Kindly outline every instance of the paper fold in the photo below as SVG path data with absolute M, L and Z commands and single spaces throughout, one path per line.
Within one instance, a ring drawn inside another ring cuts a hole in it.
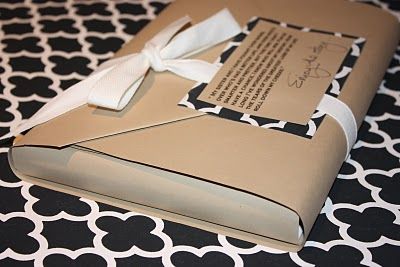
M 114 158 L 184 175 L 191 179 L 200 179 L 269 199 L 294 211 L 298 214 L 304 227 L 304 236 L 308 235 L 315 220 L 318 215 L 346 155 L 346 140 L 340 125 L 328 115 L 311 140 L 268 129 L 264 129 L 214 117 L 176 105 L 195 83 L 168 73 L 154 73 L 150 71 L 132 100 L 123 111 L 117 112 L 83 106 L 35 128 L 17 142 L 12 150 L 16 150 L 20 147 L 43 146 L 55 148 L 76 145 Z M 357 125 L 361 123 L 399 40 L 398 22 L 382 11 L 370 6 L 340 1 L 324 1 L 310 0 L 308 6 L 299 1 L 279 0 L 254 0 L 244 3 L 240 0 L 224 1 L 187 1 L 175 1 L 117 54 L 121 56 L 140 51 L 146 42 L 164 26 L 185 14 L 189 14 L 196 22 L 227 6 L 242 25 L 255 16 L 267 17 L 297 25 L 305 25 L 313 28 L 365 37 L 368 41 L 343 88 L 339 99 L 348 105 L 355 117 Z M 225 43 L 198 54 L 193 58 L 212 62 L 220 55 Z M 251 241 L 260 242 L 254 235 L 241 231 L 241 237 Z M 221 230 L 221 226 L 210 223 L 207 229 Z M 177 216 L 180 222 L 184 222 L 186 218 Z M 193 223 L 201 228 L 205 225 Z M 313 11 L 310 17 L 310 5 Z

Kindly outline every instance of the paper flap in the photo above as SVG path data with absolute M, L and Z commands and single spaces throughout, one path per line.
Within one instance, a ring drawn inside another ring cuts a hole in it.
M 179 77 L 170 73 L 155 73 L 150 71 L 140 89 L 130 105 L 120 112 L 97 109 L 93 107 L 84 106 L 61 116 L 30 131 L 17 145 L 32 145 L 63 146 L 133 130 L 145 128 L 175 121 L 204 115 L 203 113 L 176 106 L 189 89 L 193 86 L 194 82 Z M 233 1 L 210 1 L 207 5 L 202 1 L 197 2 L 187 1 L 172 4 L 121 50 L 116 54 L 119 56 L 139 51 L 148 40 L 167 24 L 188 13 L 196 23 L 223 8 L 228 7 L 240 24 L 244 25 L 250 17 L 257 16 L 268 17 L 291 23 L 332 31 L 343 32 L 357 36 L 362 36 L 377 43 L 375 48 L 386 44 L 380 42 L 380 27 L 390 25 L 398 25 L 393 23 L 394 19 L 378 9 L 372 7 L 339 1 L 310 1 L 308 5 L 295 1 L 272 1 L 254 0 L 245 4 L 241 0 Z M 355 102 L 362 101 L 370 97 L 368 94 L 355 96 L 355 92 L 345 90 L 341 97 L 352 109 L 358 105 L 351 105 Z M 223 44 L 199 54 L 197 58 L 212 62 L 218 57 L 224 46 Z M 356 82 L 358 87 L 370 84 L 375 76 L 372 76 L 350 80 L 346 85 L 353 86 Z M 359 125 L 362 120 L 366 110 L 352 110 Z M 359 64 L 364 64 L 366 59 L 361 56 Z M 309 12 L 314 12 L 311 20 Z M 398 35 L 394 34 L 392 38 L 396 39 Z M 373 65 L 378 69 L 380 64 Z M 380 63 L 386 62 L 383 58 Z
M 204 116 L 192 120 L 182 121 L 160 127 L 154 127 L 142 132 L 130 133 L 83 143 L 83 146 L 122 158 L 207 179 L 274 200 L 296 211 L 301 217 L 307 236 L 317 215 L 321 208 L 336 175 L 343 161 L 345 153 L 345 142 L 343 133 L 338 124 L 331 118 L 326 118 L 314 137 L 310 140 L 271 130 L 262 129 L 209 116 Z M 249 3 L 248 8 L 239 9 L 243 3 L 232 1 L 227 4 L 242 24 L 251 16 L 262 12 L 264 17 L 270 17 L 296 24 L 361 36 L 367 38 L 367 43 L 342 92 L 340 98 L 352 108 L 359 125 L 364 117 L 370 102 L 379 84 L 399 38 L 398 23 L 392 16 L 372 7 L 339 1 L 333 2 L 312 2 L 315 13 L 311 20 L 308 6 L 296 1 L 272 1 L 260 2 L 256 1 Z M 205 6 L 210 9 L 218 9 L 219 2 L 211 1 L 206 5 L 191 1 L 183 1 L 167 10 L 170 16 L 184 14 L 193 8 L 197 14 L 206 14 Z M 381 28 L 392 29 L 382 33 Z M 116 145 L 130 143 L 122 148 Z M 285 5 L 293 7 L 290 9 L 284 8 Z M 296 9 L 296 15 L 290 12 Z
M 229 185 L 274 200 L 296 211 L 302 219 L 307 236 L 344 159 L 345 151 L 345 142 L 342 130 L 334 120 L 328 117 L 311 140 L 306 139 L 284 133 L 211 117 L 176 105 L 194 83 L 167 73 L 149 73 L 139 93 L 126 110 L 118 113 L 87 107 L 83 107 L 33 129 L 17 145 L 30 144 L 35 145 L 60 146 L 92 139 L 98 139 L 82 143 L 85 147 L 122 158 L 198 177 L 213 179 L 219 183 Z M 394 18 L 378 9 L 370 6 L 339 1 L 291 1 L 287 0 L 217 1 L 178 1 L 166 10 L 126 47 L 120 54 L 136 51 L 153 35 L 168 23 L 188 13 L 196 22 L 227 6 L 242 25 L 251 17 L 258 16 L 274 18 L 280 21 L 336 32 L 341 32 L 366 38 L 367 42 L 359 59 L 344 87 L 340 97 L 352 110 L 359 126 L 379 84 L 399 38 L 398 23 Z M 211 62 L 222 50 L 221 45 L 199 56 Z M 151 127 L 145 130 L 116 135 L 109 138 L 98 138 L 104 136 L 146 127 Z M 179 120 L 179 123 L 167 123 Z M 160 127 L 151 126 L 166 124 Z
M 204 113 L 195 111 L 178 106 L 179 101 L 194 86 L 195 82 L 181 77 L 175 74 L 168 72 L 157 73 L 151 70 L 146 75 L 143 82 L 129 104 L 121 111 L 115 111 L 88 105 L 82 106 L 36 127 L 27 133 L 22 140 L 17 140 L 16 145 L 54 146 L 59 147 L 134 130 L 141 129 L 172 122 L 205 115 Z M 118 52 L 115 57 L 138 52 L 143 48 L 145 43 L 151 39 L 162 27 L 179 18 L 179 14 L 172 16 L 159 15 L 161 19 L 157 18 L 156 22 L 152 23 L 143 31 Z M 190 58 L 199 59 L 209 62 L 213 62 L 217 59 L 226 43 L 215 46 L 193 56 Z M 199 18 L 194 17 L 193 23 L 200 21 L 216 12 L 208 12 Z M 157 24 L 161 20 L 161 27 Z
M 98 108 L 91 106 L 83 106 L 56 118 L 31 130 L 17 145 L 36 145 L 55 146 L 59 147 L 75 143 L 138 129 L 146 128 L 179 120 L 200 116 L 205 114 L 181 107 L 176 104 L 191 86 L 194 82 L 165 73 L 149 73 L 146 78 L 141 87 L 129 105 L 121 112 Z M 153 78 L 157 75 L 157 79 Z

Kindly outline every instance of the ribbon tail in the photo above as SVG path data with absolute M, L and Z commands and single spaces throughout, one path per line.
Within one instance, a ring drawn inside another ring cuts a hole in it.
M 14 136 L 37 125 L 48 121 L 69 111 L 87 103 L 116 110 L 121 110 L 126 106 L 139 87 L 151 64 L 145 53 L 140 53 L 116 59 L 102 66 L 88 78 L 73 86 L 56 97 L 44 106 L 31 118 L 19 125 L 8 134 L 0 138 L 0 140 Z M 186 16 L 172 23 L 146 43 L 160 53 L 158 56 L 165 61 L 166 69 L 188 79 L 198 81 L 209 82 L 218 70 L 218 66 L 210 63 L 198 60 L 176 59 L 177 58 L 186 57 L 190 54 L 196 53 L 229 39 L 240 32 L 240 27 L 227 9 L 223 9 L 208 19 L 174 36 L 182 27 L 190 21 L 190 17 Z
M 184 25 L 188 24 L 191 20 L 190 16 L 185 16 L 175 21 L 170 24 L 160 32 L 158 33 L 153 37 L 146 43 L 150 43 L 154 45 L 158 48 L 161 48 L 165 46 L 171 39 Z
M 160 54 L 163 59 L 185 58 L 227 40 L 233 37 L 241 32 L 241 27 L 226 7 L 207 19 L 179 33 L 161 50 Z

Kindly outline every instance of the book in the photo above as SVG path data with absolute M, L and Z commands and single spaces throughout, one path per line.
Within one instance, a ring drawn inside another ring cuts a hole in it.
M 26 135 L 17 138 L 9 153 L 9 159 L 14 172 L 23 179 L 44 186 L 216 232 L 256 243 L 293 251 L 302 247 L 323 204 L 334 180 L 354 141 L 355 131 L 362 121 L 399 40 L 398 22 L 391 15 L 371 6 L 341 1 L 280 1 L 276 0 L 262 1 L 177 1 L 173 3 L 116 54 L 116 58 L 139 52 L 152 37 L 166 25 L 187 14 L 198 22 L 227 7 L 244 29 L 233 39 L 200 52 L 192 57 L 221 66 L 218 72 L 209 82 L 197 83 L 168 72 L 148 72 L 134 97 L 122 111 L 115 111 L 90 105 L 84 105 L 33 128 Z M 321 104 L 325 98 L 333 101 L 333 107 Z

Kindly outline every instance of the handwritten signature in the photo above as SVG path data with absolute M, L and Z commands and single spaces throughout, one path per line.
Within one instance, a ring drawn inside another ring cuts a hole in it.
M 305 64 L 304 69 L 299 72 L 301 73 L 288 73 L 287 80 L 288 86 L 291 87 L 301 88 L 308 78 L 318 79 L 323 78 L 330 77 L 331 73 L 326 69 L 322 67 L 318 60 L 319 56 L 323 51 L 327 51 L 337 53 L 342 53 L 347 51 L 346 47 L 339 44 L 332 43 L 326 42 L 322 42 L 315 46 L 310 47 L 311 53 L 302 59 Z
M 304 60 L 308 63 L 301 74 L 297 74 L 289 73 L 288 76 L 288 83 L 289 87 L 293 87 L 294 86 L 297 88 L 301 88 L 306 80 L 309 78 L 313 78 L 316 79 L 330 77 L 331 73 L 327 70 L 321 67 L 321 64 L 308 58 Z
M 319 54 L 324 50 L 331 52 L 335 52 L 342 53 L 347 51 L 347 47 L 344 46 L 339 44 L 322 41 L 319 45 L 309 47 L 315 54 Z

